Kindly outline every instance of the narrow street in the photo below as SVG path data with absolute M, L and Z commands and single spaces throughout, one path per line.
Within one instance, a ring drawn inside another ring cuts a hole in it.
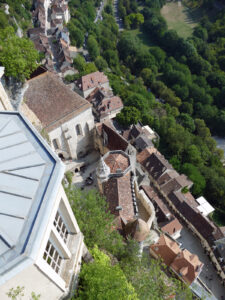
M 114 12 L 115 19 L 118 26 L 119 27 L 119 31 L 122 31 L 124 29 L 123 24 L 123 22 L 121 18 L 120 20 L 119 11 L 118 13 L 118 8 L 119 0 L 114 0 L 113 4 Z
M 200 242 L 186 227 L 183 227 L 182 231 L 181 232 L 181 237 L 177 241 L 183 245 L 181 247 L 185 248 L 191 252 L 197 254 L 199 258 L 204 264 L 202 271 L 199 277 L 202 282 L 209 288 L 218 300 L 222 300 L 225 295 L 225 288 L 222 286 L 220 277 L 219 277 L 208 256 L 205 254 Z

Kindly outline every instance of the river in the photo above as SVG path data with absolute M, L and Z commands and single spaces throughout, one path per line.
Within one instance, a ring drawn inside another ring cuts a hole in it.
M 216 136 L 211 137 L 216 141 L 217 145 L 217 147 L 223 150 L 224 150 L 225 153 L 225 138 L 223 138 Z

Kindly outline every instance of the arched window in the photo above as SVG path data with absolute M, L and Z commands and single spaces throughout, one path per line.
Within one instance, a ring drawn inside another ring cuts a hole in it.
M 77 124 L 76 127 L 76 132 L 77 136 L 82 135 L 82 129 L 80 124 Z

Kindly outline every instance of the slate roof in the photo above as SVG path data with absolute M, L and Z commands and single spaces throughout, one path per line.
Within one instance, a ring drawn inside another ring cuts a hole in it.
M 107 141 L 105 145 L 109 150 L 121 150 L 125 151 L 127 148 L 129 144 L 119 133 L 118 134 L 114 128 L 113 130 L 113 125 L 111 125 L 107 122 L 104 122 L 102 125 L 102 130 L 101 132 L 103 137 L 105 133 L 107 136 Z
M 161 200 L 151 187 L 146 185 L 142 185 L 141 187 L 152 202 L 156 209 L 158 209 L 162 212 L 166 219 L 167 218 L 171 215 L 171 214 L 169 210 L 162 200 Z
M 91 105 L 83 98 L 79 95 L 68 88 L 58 77 L 58 76 L 50 72 L 46 72 L 28 81 L 29 87 L 25 93 L 24 98 L 28 107 L 34 112 L 43 125 L 43 126 L 48 132 L 60 126 L 67 121 L 71 119 L 82 112 L 88 109 Z
M 154 147 L 154 146 L 151 140 L 144 134 L 140 134 L 135 140 L 134 142 L 134 146 L 140 151 L 141 151 L 148 147 Z

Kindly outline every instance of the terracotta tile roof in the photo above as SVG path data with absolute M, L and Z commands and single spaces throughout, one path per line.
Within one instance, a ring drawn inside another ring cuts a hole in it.
M 157 179 L 157 183 L 160 185 L 162 185 L 166 183 L 170 180 L 179 176 L 179 174 L 174 170 L 167 170 L 164 174 Z
M 130 173 L 127 173 L 127 174 L 121 177 L 117 178 L 111 178 L 106 182 L 103 183 L 103 188 L 104 194 L 109 205 L 109 209 L 114 216 L 119 216 L 125 219 L 126 220 L 130 220 L 134 218 L 134 210 L 131 191 L 130 177 Z M 117 205 L 118 206 L 122 206 L 122 210 L 116 210 Z
M 121 150 L 125 151 L 127 148 L 129 144 L 119 133 L 118 134 L 114 128 L 113 130 L 112 124 L 111 126 L 108 122 L 104 122 L 102 126 L 102 135 L 106 134 L 107 136 L 107 141 L 105 145 L 109 150 Z
M 106 115 L 116 110 L 122 109 L 123 107 L 123 103 L 120 97 L 116 96 L 114 96 L 114 97 L 106 99 L 103 99 L 101 103 L 96 109 L 97 112 L 101 115 Z
M 125 171 L 129 166 L 130 165 L 128 157 L 127 157 L 121 153 L 111 153 L 106 157 L 105 162 L 110 168 L 111 173 L 116 173 L 118 169 L 121 169 L 121 171 Z
M 172 263 L 180 251 L 181 251 L 178 244 L 165 235 L 162 234 L 159 239 L 158 242 L 150 246 L 150 249 L 156 253 L 157 255 L 161 257 L 164 263 L 168 266 Z
M 181 276 L 183 280 L 190 284 L 193 282 L 200 272 L 202 268 L 203 264 L 199 259 L 197 255 L 191 253 L 187 250 L 181 250 L 178 244 L 168 237 L 164 235 L 161 235 L 158 242 L 150 246 L 150 249 L 156 254 L 161 257 L 165 264 L 173 269 L 177 274 Z
M 156 148 L 149 147 L 145 149 L 137 155 L 137 160 L 140 164 L 144 165 L 144 164 L 148 158 L 149 158 L 152 153 L 159 153 Z
M 199 259 L 197 255 L 191 253 L 186 249 L 179 253 L 170 266 L 171 268 L 181 275 L 182 279 L 188 283 L 189 284 L 191 284 L 195 279 L 198 275 L 202 268 L 203 264 Z
M 176 176 L 176 180 L 182 187 L 186 187 L 186 186 L 190 188 L 193 184 L 194 183 L 190 180 L 189 180 L 187 176 L 183 174 L 179 175 L 177 178 Z
M 176 191 L 182 188 L 182 186 L 178 183 L 176 179 L 172 179 L 170 180 L 166 183 L 163 185 L 161 185 L 161 190 L 167 195 L 174 191 Z
M 84 99 L 76 93 L 70 90 L 57 76 L 50 72 L 46 72 L 28 81 L 29 86 L 24 96 L 25 101 L 28 106 L 36 115 L 46 129 L 47 131 L 51 131 L 80 113 L 91 107 L 89 103 Z
M 96 87 L 109 81 L 107 76 L 102 72 L 97 71 L 97 72 L 92 73 L 84 76 L 82 76 L 81 81 L 81 90 L 84 91 L 85 91 L 91 88 Z
M 168 235 L 172 235 L 181 230 L 183 227 L 180 222 L 179 222 L 177 218 L 175 218 L 173 219 L 166 224 L 161 227 L 161 230 L 164 232 L 170 234 Z
M 193 207 L 197 207 L 199 205 L 196 200 L 190 192 L 183 194 L 184 198 L 185 198 L 185 202 L 190 206 Z

